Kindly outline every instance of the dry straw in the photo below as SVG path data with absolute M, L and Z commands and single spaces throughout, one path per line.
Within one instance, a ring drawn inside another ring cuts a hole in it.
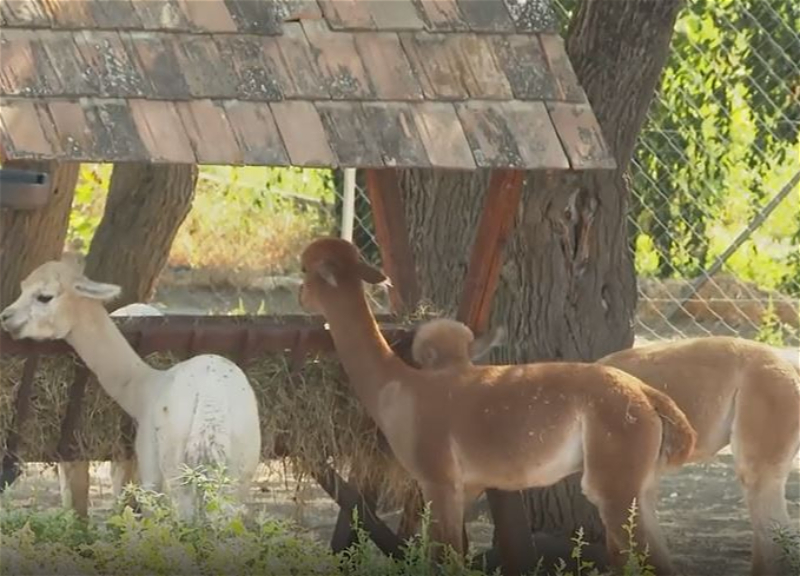
M 383 506 L 395 506 L 410 485 L 410 479 L 388 452 L 388 447 L 381 440 L 376 427 L 349 389 L 340 366 L 332 356 L 309 357 L 296 373 L 292 373 L 285 355 L 265 355 L 257 358 L 244 367 L 258 398 L 262 429 L 263 456 L 265 460 L 274 457 L 276 445 L 281 449 L 293 474 L 302 480 L 325 464 L 331 464 L 362 489 L 371 488 L 380 494 Z M 72 355 L 40 357 L 34 380 L 30 409 L 21 431 L 19 455 L 24 462 L 44 462 L 52 460 L 59 441 L 61 427 L 77 365 Z M 105 460 L 125 453 L 124 413 L 91 377 L 86 387 L 79 426 L 75 434 L 78 459 Z M 21 382 L 24 358 L 5 356 L 0 361 L 0 445 L 4 448 L 13 420 L 15 398 Z M 154 353 L 145 358 L 153 367 L 166 368 L 179 361 L 175 356 L 163 353 Z

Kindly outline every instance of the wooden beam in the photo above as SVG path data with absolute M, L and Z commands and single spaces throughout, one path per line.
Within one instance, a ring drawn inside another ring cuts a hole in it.
M 483 333 L 488 327 L 494 293 L 498 284 L 505 244 L 513 228 L 515 216 L 519 207 L 525 172 L 505 169 L 493 171 L 485 199 L 459 306 L 457 318 L 466 324 L 476 333 Z M 495 525 L 504 576 L 515 576 L 528 573 L 535 568 L 536 553 L 528 519 L 524 511 L 524 501 L 521 492 L 504 492 L 491 489 L 486 492 Z
M 466 324 L 478 334 L 487 330 L 493 297 L 499 280 L 504 246 L 513 227 L 521 196 L 524 172 L 519 170 L 505 170 L 493 170 L 471 254 L 470 262 L 465 279 L 457 316 L 460 321 Z
M 383 269 L 392 281 L 393 287 L 389 289 L 390 302 L 395 313 L 409 312 L 415 308 L 420 298 L 420 291 L 417 279 L 415 260 L 411 249 L 397 171 L 390 169 L 366 169 L 367 194 L 370 200 L 376 236 L 381 254 Z

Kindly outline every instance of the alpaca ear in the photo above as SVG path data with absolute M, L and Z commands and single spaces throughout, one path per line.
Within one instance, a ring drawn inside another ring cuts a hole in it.
M 64 252 L 61 258 L 61 262 L 70 266 L 73 270 L 79 274 L 83 274 L 85 267 L 85 258 L 80 254 L 76 252 Z
M 363 281 L 375 285 L 384 285 L 391 288 L 393 286 L 390 279 L 381 271 L 364 262 L 359 262 L 358 267 L 359 275 Z
M 316 271 L 319 275 L 326 283 L 335 288 L 338 284 L 334 272 L 334 266 L 329 262 L 321 262 L 317 267 Z
M 95 300 L 106 301 L 112 300 L 121 294 L 121 287 L 115 284 L 96 282 L 85 278 L 81 278 L 74 283 L 73 288 L 78 295 Z
M 474 361 L 479 359 L 487 354 L 491 349 L 500 345 L 505 341 L 505 329 L 501 326 L 497 326 L 495 329 L 488 332 L 471 342 L 469 346 L 470 357 Z

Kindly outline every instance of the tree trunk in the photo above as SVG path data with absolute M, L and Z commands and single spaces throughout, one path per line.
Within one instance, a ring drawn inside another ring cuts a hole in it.
M 566 43 L 573 64 L 618 163 L 617 172 L 542 172 L 530 173 L 512 238 L 506 248 L 500 282 L 492 309 L 493 324 L 503 324 L 509 332 L 508 344 L 493 354 L 494 362 L 530 362 L 550 359 L 591 360 L 632 345 L 636 296 L 635 275 L 628 243 L 626 216 L 629 195 L 626 174 L 638 135 L 668 54 L 670 40 L 680 0 L 631 0 L 624 2 L 583 0 L 572 19 Z M 465 273 L 488 180 L 486 171 L 477 174 L 410 170 L 401 175 L 411 240 L 417 262 L 423 297 L 448 316 L 454 316 Z M 533 531 L 572 534 L 582 524 L 587 538 L 598 542 L 604 533 L 596 511 L 581 494 L 577 476 L 549 488 L 528 491 Z
M 110 304 L 116 308 L 135 302 L 145 302 L 151 298 L 159 275 L 166 264 L 173 241 L 192 204 L 198 173 L 197 166 L 139 163 L 122 163 L 115 165 L 111 176 L 108 196 L 103 217 L 93 237 L 86 261 L 86 275 L 94 280 L 115 283 L 122 287 L 121 297 Z
M 19 211 L 3 208 L 0 224 L 0 308 L 4 308 L 18 297 L 20 290 L 20 282 L 34 269 L 46 261 L 61 258 L 67 233 L 71 208 L 80 167 L 80 163 L 66 163 L 23 161 L 4 162 L 4 168 L 49 172 L 53 195 L 51 199 L 43 208 L 33 211 Z

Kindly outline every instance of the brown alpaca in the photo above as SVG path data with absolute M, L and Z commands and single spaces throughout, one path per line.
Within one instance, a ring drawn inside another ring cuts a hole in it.
M 754 533 L 751 575 L 770 576 L 781 573 L 780 561 L 781 549 L 774 543 L 772 526 L 791 527 L 785 497 L 786 481 L 800 446 L 800 367 L 789 359 L 789 353 L 757 342 L 731 337 L 706 337 L 643 346 L 614 353 L 602 358 L 599 363 L 624 370 L 670 396 L 686 416 L 698 435 L 695 448 L 688 461 L 695 462 L 711 458 L 728 444 L 732 444 L 737 474 L 745 492 Z M 461 323 L 446 319 L 438 319 L 422 325 L 415 334 L 412 346 L 413 360 L 424 368 L 443 368 L 450 362 L 461 365 L 487 353 L 496 343 L 473 340 L 472 332 Z M 431 359 L 447 359 L 434 364 Z
M 598 508 L 606 529 L 609 558 L 617 565 L 629 540 L 623 528 L 632 502 L 648 499 L 661 462 L 680 464 L 694 449 L 695 433 L 672 403 L 645 394 L 642 382 L 622 371 L 593 364 L 563 363 L 498 366 L 460 366 L 436 370 L 421 370 L 410 367 L 394 354 L 382 335 L 367 302 L 362 281 L 377 285 L 387 280 L 383 273 L 363 262 L 352 243 L 330 237 L 312 242 L 302 253 L 303 282 L 299 300 L 306 310 L 325 315 L 339 356 L 355 394 L 386 437 L 397 459 L 418 483 L 431 507 L 433 541 L 452 546 L 461 555 L 464 505 L 487 488 L 512 491 L 551 484 L 582 470 L 582 491 Z M 649 545 L 651 561 L 661 576 L 674 573 L 656 518 L 641 518 L 634 535 L 641 546 Z

